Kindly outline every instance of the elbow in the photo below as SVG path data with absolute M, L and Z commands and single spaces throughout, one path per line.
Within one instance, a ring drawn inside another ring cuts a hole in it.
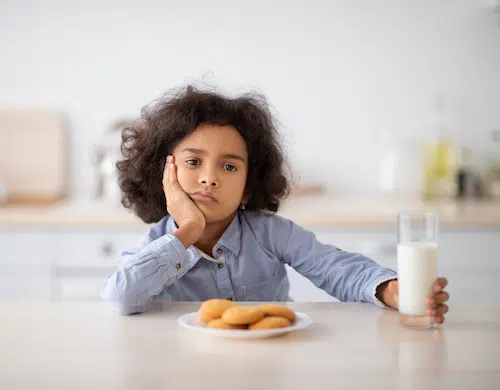
M 101 299 L 109 304 L 113 310 L 117 312 L 120 315 L 126 316 L 141 313 L 148 310 L 151 304 L 139 305 L 137 303 L 138 299 L 125 291 L 116 287 L 118 286 L 110 284 L 109 278 L 102 288 L 101 293 Z

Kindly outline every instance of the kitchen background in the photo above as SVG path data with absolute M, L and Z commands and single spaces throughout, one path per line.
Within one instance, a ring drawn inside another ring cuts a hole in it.
M 464 299 L 484 293 L 500 300 L 500 267 L 497 263 L 500 238 L 500 2 L 479 0 L 407 1 L 216 1 L 97 1 L 77 2 L 24 0 L 0 2 L 0 199 L 7 203 L 0 210 L 1 275 L 0 299 L 97 299 L 98 286 L 110 271 L 119 250 L 131 246 L 146 227 L 120 208 L 112 170 L 121 125 L 139 115 L 140 108 L 170 88 L 189 83 L 219 87 L 232 95 L 252 89 L 266 94 L 281 125 L 298 185 L 294 201 L 310 210 L 310 204 L 323 207 L 320 214 L 330 216 L 329 220 L 297 219 L 318 233 L 318 237 L 349 249 L 362 251 L 388 266 L 394 266 L 394 214 L 400 206 L 436 207 L 451 219 L 443 238 L 443 257 L 451 262 L 442 270 L 459 278 L 476 271 L 474 288 L 483 288 L 472 295 L 467 280 L 455 295 Z M 298 278 L 292 288 L 299 299 L 329 299 Z M 457 214 L 457 194 L 473 203 L 465 216 Z M 320 187 L 321 194 L 304 195 Z

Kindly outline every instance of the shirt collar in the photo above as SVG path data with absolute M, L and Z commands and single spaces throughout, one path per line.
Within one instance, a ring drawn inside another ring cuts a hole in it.
M 235 215 L 233 219 L 215 246 L 215 250 L 219 249 L 221 246 L 227 248 L 237 256 L 239 255 L 241 247 L 241 225 L 239 217 L 239 210 Z M 166 226 L 166 233 L 171 234 L 178 229 L 173 218 L 169 214 Z
M 223 234 L 216 245 L 216 247 L 223 246 L 227 248 L 234 253 L 235 257 L 239 255 L 241 247 L 241 225 L 239 215 L 239 210 L 235 215 L 233 219 Z

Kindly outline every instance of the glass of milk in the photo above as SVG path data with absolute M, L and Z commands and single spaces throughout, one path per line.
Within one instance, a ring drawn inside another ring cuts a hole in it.
M 400 314 L 400 323 L 406 326 L 427 328 L 434 326 L 433 318 L 426 315 L 428 308 L 426 298 L 434 294 L 434 287 L 437 277 L 438 222 L 437 214 L 421 211 L 423 212 L 404 212 L 398 214 L 397 228 L 398 234 L 397 261 L 399 290 L 398 295 L 398 306 Z

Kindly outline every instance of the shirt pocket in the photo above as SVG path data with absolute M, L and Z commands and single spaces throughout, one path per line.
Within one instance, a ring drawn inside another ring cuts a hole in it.
M 261 282 L 255 284 L 243 286 L 242 291 L 245 301 L 284 301 L 288 293 L 286 284 L 287 282 L 285 269 L 283 265 L 274 272 L 273 276 Z

